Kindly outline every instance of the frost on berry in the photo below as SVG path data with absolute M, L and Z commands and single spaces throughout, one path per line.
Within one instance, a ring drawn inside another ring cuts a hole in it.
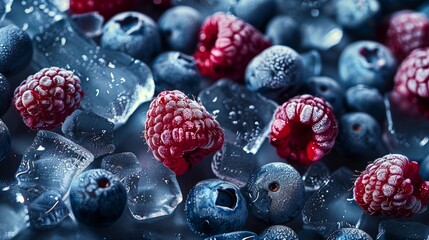
M 383 215 L 399 217 L 409 217 L 415 214 L 424 212 L 429 202 L 429 182 L 423 181 L 419 173 L 419 166 L 417 162 L 409 161 L 407 157 L 397 154 L 390 154 L 380 158 L 376 159 L 373 163 L 369 164 L 356 180 L 354 190 L 354 199 L 365 211 L 372 215 Z

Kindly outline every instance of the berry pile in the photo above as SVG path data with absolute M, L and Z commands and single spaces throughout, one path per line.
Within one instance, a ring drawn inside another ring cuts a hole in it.
M 429 1 L 347 0 L 245 0 L 241 1 L 133 0 L 70 0 L 68 12 L 60 1 L 14 1 L 4 21 L 0 21 L 0 126 L 0 209 L 5 209 L 0 218 L 0 239 L 24 238 L 43 239 L 62 235 L 69 239 L 113 238 L 168 239 L 403 239 L 400 227 L 411 226 L 416 238 L 427 239 L 429 230 L 427 226 L 429 193 Z

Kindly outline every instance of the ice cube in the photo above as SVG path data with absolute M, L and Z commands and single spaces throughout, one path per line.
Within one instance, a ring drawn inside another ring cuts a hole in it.
M 137 220 L 146 220 L 168 215 L 174 212 L 177 206 L 182 200 L 182 194 L 174 172 L 170 169 L 166 167 L 160 162 L 153 158 L 149 158 L 142 161 L 142 171 L 132 174 L 125 179 L 125 184 L 128 194 L 128 205 L 133 217 Z
M 44 192 L 51 190 L 57 190 L 65 199 L 69 190 L 70 185 L 74 177 L 78 175 L 93 161 L 94 157 L 88 150 L 56 133 L 42 130 L 37 133 L 37 134 L 32 144 L 27 149 L 22 159 L 15 176 L 18 182 L 18 185 L 26 198 L 32 201 Z
M 364 212 L 362 210 L 353 199 L 353 193 L 352 189 L 353 185 L 353 172 L 343 166 L 332 174 L 327 184 L 323 186 L 309 198 L 304 207 L 302 212 L 304 225 L 305 228 L 310 228 L 316 230 L 325 237 L 327 237 L 339 228 L 348 227 L 355 227 Z
M 16 185 L 8 186 L 0 183 L 0 211 L 1 215 L 0 220 L 0 239 L 12 239 L 29 226 L 29 221 L 27 209 L 24 203 L 25 201 L 23 195 L 19 193 L 18 189 Z
M 73 20 L 85 34 L 87 37 L 92 38 L 96 37 L 101 35 L 103 28 L 104 21 L 104 17 L 102 16 L 97 12 L 88 12 L 90 13 L 77 14 L 73 14 L 71 17 Z
M 108 121 L 108 120 L 93 113 L 80 110 L 76 110 L 68 117 L 67 117 L 62 126 L 62 131 L 66 137 L 79 144 L 87 149 L 93 154 L 95 158 L 107 154 L 112 153 L 115 149 L 113 134 L 114 124 Z
M 234 144 L 243 148 L 248 153 L 256 153 L 269 133 L 272 117 L 278 105 L 274 102 L 267 99 L 259 94 L 249 91 L 243 86 L 228 80 L 219 80 L 211 86 L 201 91 L 198 98 L 206 109 L 215 116 L 217 120 L 225 131 L 225 141 Z
M 70 1 L 58 0 L 50 0 L 59 10 L 63 12 L 67 12 L 69 10 L 70 6 Z
M 326 184 L 329 180 L 330 176 L 330 172 L 328 168 L 325 164 L 321 162 L 317 162 L 309 166 L 302 178 L 303 179 L 306 191 L 316 191 Z
M 30 218 L 31 225 L 38 229 L 45 229 L 54 227 L 58 225 L 68 216 L 70 211 L 63 201 L 60 193 L 56 191 L 49 191 L 42 194 L 28 205 L 28 209 Z
M 109 171 L 115 175 L 123 182 L 124 182 L 126 178 L 135 173 L 142 171 L 142 167 L 135 154 L 130 152 L 125 152 L 109 155 L 104 157 L 101 163 L 101 168 Z
M 425 240 L 429 239 L 429 227 L 424 224 L 416 222 L 401 222 L 393 220 L 387 220 L 380 223 L 379 227 L 379 231 L 376 239 L 379 240 L 406 239 L 421 240 Z
M 245 152 L 242 148 L 231 143 L 226 142 L 220 151 L 216 152 L 216 153 L 213 157 L 212 163 L 211 165 L 213 173 L 219 178 L 224 180 L 229 181 L 234 183 L 240 187 L 243 187 L 247 182 L 251 174 L 257 170 L 259 166 L 255 155 L 250 153 Z

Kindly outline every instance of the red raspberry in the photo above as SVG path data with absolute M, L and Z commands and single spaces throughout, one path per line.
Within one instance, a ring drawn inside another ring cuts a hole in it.
M 176 90 L 174 91 L 162 91 L 151 103 L 147 115 L 144 134 L 147 143 L 153 152 L 155 157 L 171 169 L 178 175 L 185 173 L 192 165 L 197 163 L 205 156 L 221 148 L 224 141 L 224 133 L 219 124 L 205 109 L 202 105 L 195 101 L 190 99 L 182 92 Z
M 243 80 L 245 69 L 248 64 L 254 57 L 265 49 L 271 45 L 259 31 L 249 24 L 234 16 L 219 12 L 207 18 L 201 28 L 199 35 L 199 41 L 197 49 L 194 55 L 198 68 L 202 75 L 207 76 L 213 79 L 228 78 L 235 80 Z
M 276 110 L 273 121 L 271 125 L 270 141 L 276 148 L 278 155 L 291 161 L 305 165 L 309 165 L 319 160 L 333 148 L 338 132 L 338 125 L 330 105 L 322 99 L 309 95 L 301 95 L 293 98 L 286 102 Z
M 424 212 L 429 201 L 429 181 L 423 181 L 419 173 L 419 166 L 417 162 L 409 161 L 407 157 L 397 154 L 392 154 L 376 159 L 373 163 L 369 164 L 356 180 L 354 190 L 354 199 L 365 211 L 372 215 L 383 215 L 399 217 L 409 217 L 414 214 Z
M 16 109 L 23 118 L 26 125 L 32 129 L 45 129 L 49 130 L 54 129 L 61 125 L 64 120 L 75 110 L 80 107 L 80 102 L 84 95 L 81 85 L 81 80 L 70 71 L 56 67 L 45 68 L 33 75 L 31 75 L 25 80 L 15 89 L 13 102 Z
M 122 12 L 127 11 L 133 10 L 136 0 L 70 0 L 70 8 L 71 12 L 76 13 L 85 13 L 94 11 L 98 11 L 100 15 L 102 15 L 106 20 L 117 14 Z
M 392 15 L 388 21 L 386 29 L 385 35 L 382 40 L 391 50 L 398 60 L 403 60 L 413 49 L 429 46 L 429 21 L 424 15 L 420 13 L 407 10 L 403 10 Z

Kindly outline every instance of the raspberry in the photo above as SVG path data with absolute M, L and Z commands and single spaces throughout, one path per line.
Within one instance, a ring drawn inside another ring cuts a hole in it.
M 228 78 L 235 80 L 243 80 L 246 67 L 253 57 L 254 57 L 265 49 L 271 45 L 259 31 L 249 24 L 234 16 L 219 12 L 207 18 L 201 28 L 199 35 L 199 41 L 197 49 L 194 56 L 198 68 L 203 76 L 207 76 L 213 79 Z
M 45 129 L 49 130 L 54 129 L 61 125 L 65 118 L 71 114 L 76 109 L 80 107 L 80 102 L 84 95 L 80 79 L 70 71 L 56 67 L 45 68 L 33 75 L 31 75 L 25 80 L 15 89 L 13 101 L 15 107 L 17 111 L 22 117 L 26 125 L 32 129 Z
M 174 91 L 162 91 L 151 103 L 147 115 L 144 134 L 147 143 L 157 159 L 174 171 L 177 175 L 181 175 L 187 171 L 192 165 L 197 163 L 205 156 L 221 148 L 224 141 L 224 133 L 219 124 L 205 109 L 202 105 L 195 101 L 190 99 L 182 92 L 176 90 Z
M 376 159 L 373 163 L 369 164 L 356 180 L 354 190 L 354 199 L 362 208 L 365 211 L 372 215 L 383 215 L 399 217 L 409 217 L 414 214 L 424 212 L 429 202 L 429 181 L 423 181 L 419 173 L 419 166 L 417 162 L 409 161 L 407 157 L 397 154 L 390 154 L 380 158 Z
M 106 20 L 117 14 L 121 12 L 128 11 L 132 10 L 137 0 L 78 0 L 70 0 L 70 8 L 71 12 L 76 13 L 85 13 L 94 11 L 98 11 L 100 15 L 102 15 Z
M 271 125 L 270 141 L 276 148 L 278 155 L 292 162 L 308 165 L 319 160 L 331 150 L 334 145 L 336 137 L 338 133 L 338 125 L 330 105 L 321 98 L 315 97 L 307 94 L 292 98 L 277 109 L 274 115 L 274 119 Z
M 387 24 L 387 32 L 384 33 L 385 35 L 382 40 L 391 50 L 398 60 L 403 60 L 413 49 L 429 46 L 429 21 L 423 14 L 411 11 L 405 10 L 396 13 L 392 15 Z

